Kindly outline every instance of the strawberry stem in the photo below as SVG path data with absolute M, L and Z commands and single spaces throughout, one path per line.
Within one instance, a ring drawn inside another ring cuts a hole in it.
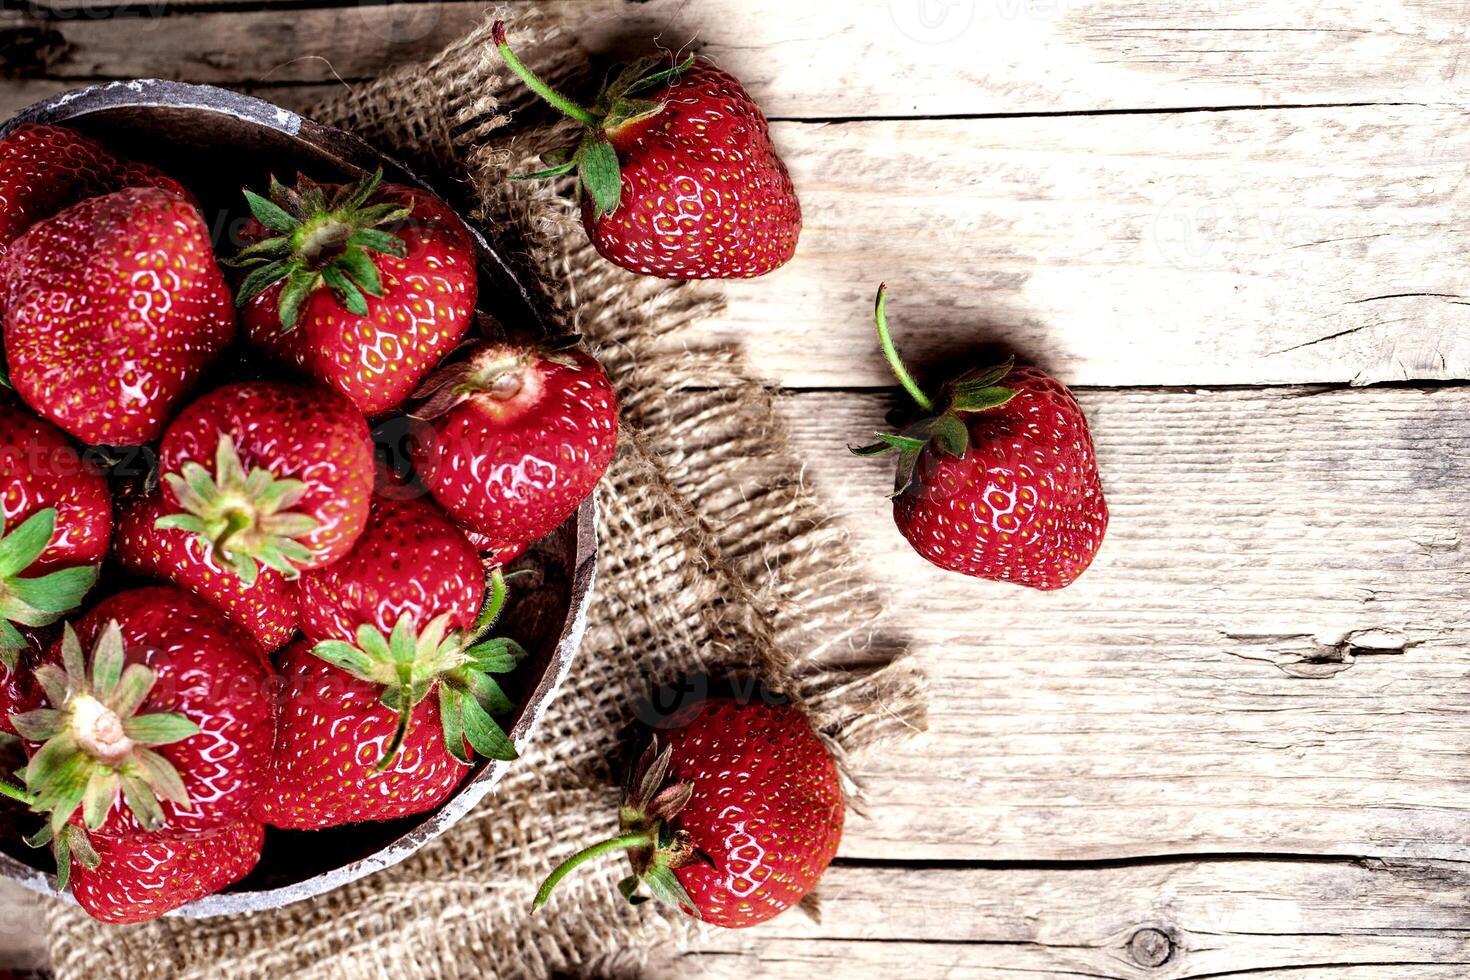
M 496 567 L 489 575 L 489 595 L 483 610 L 473 626 L 472 635 L 477 638 L 483 637 L 497 622 L 504 609 L 508 595 L 508 588 L 502 567 Z
M 398 715 L 394 733 L 383 755 L 374 767 L 374 771 L 380 773 L 385 772 L 393 766 L 404 743 L 415 705 L 412 698 L 411 684 L 406 678 L 397 695 Z
M 492 27 L 492 40 L 506 64 L 524 83 L 543 99 L 571 118 L 591 128 L 599 128 L 602 121 L 598 116 L 556 91 L 519 60 L 507 43 L 505 23 L 497 20 Z
M 880 285 L 875 302 L 875 318 L 880 341 L 884 354 L 893 372 L 901 384 L 923 411 L 930 412 L 935 411 L 935 404 L 920 388 L 907 369 L 897 351 L 891 336 L 886 315 L 887 288 L 885 283 Z
M 656 841 L 653 832 L 645 830 L 621 835 L 592 845 L 573 855 L 552 871 L 539 890 L 533 903 L 532 911 L 538 910 L 548 902 L 554 889 L 570 872 L 585 862 L 611 852 L 655 847 Z
M 29 795 L 22 790 L 12 785 L 6 780 L 0 779 L 0 796 L 2 796 L 29 806 L 33 807 L 37 804 L 35 798 Z

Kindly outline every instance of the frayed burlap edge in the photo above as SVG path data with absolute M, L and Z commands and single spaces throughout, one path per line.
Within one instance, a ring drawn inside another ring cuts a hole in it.
M 638 975 L 652 949 L 675 951 L 697 945 L 697 927 L 676 913 L 626 907 L 613 886 L 625 871 L 611 860 L 567 881 L 552 906 L 530 919 L 526 903 L 540 877 L 573 843 L 606 835 L 614 826 L 620 734 L 633 722 L 658 724 L 661 715 L 642 699 L 651 687 L 701 673 L 748 672 L 800 703 L 836 753 L 853 803 L 862 801 L 849 764 L 853 754 L 922 726 L 921 682 L 895 640 L 875 633 L 881 606 L 839 529 L 831 525 L 800 478 L 801 468 L 774 413 L 774 396 L 736 352 L 699 347 L 695 325 L 722 305 L 714 288 L 641 279 L 603 262 L 588 244 L 564 187 L 506 182 L 566 129 L 548 120 L 504 71 L 483 28 L 425 64 L 362 87 L 314 113 L 376 143 L 432 178 L 471 215 L 537 295 L 546 319 L 587 338 L 620 386 L 625 426 L 617 459 L 603 484 L 599 586 L 579 661 L 526 757 L 482 806 L 448 835 L 397 867 L 311 902 L 256 915 L 199 922 L 173 919 L 125 930 L 101 927 L 59 902 L 50 911 L 52 960 L 58 978 L 357 977 L 391 980 L 463 976 Z M 559 84 L 577 85 L 582 57 L 554 21 L 522 18 L 514 28 L 522 55 Z

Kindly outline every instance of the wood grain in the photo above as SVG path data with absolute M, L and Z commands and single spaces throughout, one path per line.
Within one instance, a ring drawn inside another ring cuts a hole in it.
M 820 926 L 794 913 L 754 931 L 707 935 L 708 954 L 662 973 L 666 977 L 699 975 L 701 966 L 713 978 L 843 975 L 897 977 L 1083 976 L 1129 980 L 1232 976 L 1328 976 L 1337 979 L 1462 976 L 1470 963 L 1470 915 L 1462 900 L 1470 875 L 1460 864 L 1318 863 L 1231 860 L 1207 862 L 1167 862 L 1128 867 L 965 869 L 833 867 L 825 882 Z
M 789 387 L 891 384 L 872 332 L 872 298 L 881 279 L 891 286 L 890 312 L 900 344 L 918 364 L 947 363 L 983 344 L 999 344 L 1053 369 L 1070 383 L 1089 385 L 1251 384 L 1465 378 L 1470 375 L 1470 288 L 1464 263 L 1444 260 L 1465 247 L 1470 133 L 1459 110 L 1416 106 L 1028 119 L 777 125 L 776 135 L 800 190 L 807 223 L 796 260 L 768 278 L 728 284 L 731 305 L 724 320 L 700 332 L 747 345 L 759 367 Z
M 1329 0 L 1307 7 L 1257 0 L 1154 2 L 1123 0 L 855 0 L 845 3 L 792 3 L 776 0 L 690 3 L 685 0 L 549 0 L 538 5 L 570 16 L 591 49 L 620 56 L 658 37 L 667 47 L 694 46 L 741 76 L 773 116 L 810 118 L 1058 112 L 1235 105 L 1367 102 L 1462 102 L 1466 97 L 1464 11 L 1458 0 L 1400 0 L 1387 6 L 1356 0 Z M 93 0 L 49 0 L 50 17 L 10 16 L 3 27 L 19 42 L 8 47 L 11 70 L 71 78 L 157 76 L 223 83 L 352 80 L 425 56 L 478 22 L 491 6 L 508 10 L 512 20 L 532 3 L 391 3 L 287 11 L 201 12 L 197 3 L 164 18 L 135 15 L 169 11 L 167 0 L 106 4 Z M 114 5 L 134 13 L 125 19 L 105 16 Z
M 910 637 L 931 681 L 930 732 L 864 761 L 874 819 L 851 823 L 843 854 L 879 860 L 1080 860 L 1232 851 L 1470 860 L 1470 708 L 1464 654 L 1470 635 L 1465 527 L 1470 526 L 1470 498 L 1456 490 L 1470 478 L 1470 389 L 1084 391 L 1080 398 L 1091 420 L 1113 520 L 1101 554 L 1076 585 L 1049 594 L 937 572 L 910 551 L 894 529 L 883 493 L 892 483 L 886 464 L 849 457 L 841 446 L 881 430 L 888 397 L 842 393 L 790 394 L 780 402 L 808 481 L 852 535 L 876 583 L 892 591 L 892 609 L 879 634 Z M 768 476 L 752 471 L 746 493 L 757 494 Z
M 999 344 L 1084 385 L 1286 384 L 1470 378 L 1470 294 L 1463 263 L 1442 260 L 1465 249 L 1470 139 L 1460 108 L 1437 104 L 1006 119 L 865 121 L 840 124 L 776 123 L 776 138 L 796 178 L 807 216 L 798 260 L 773 276 L 729 286 L 732 303 L 724 320 L 701 326 L 699 339 L 740 340 L 771 379 L 792 387 L 881 386 L 890 382 L 871 335 L 870 303 L 878 280 L 891 282 L 896 326 L 907 353 L 919 365 L 946 361 L 980 344 Z M 196 18 L 207 18 L 206 37 L 233 52 L 253 50 L 251 14 L 181 14 L 153 21 L 137 45 L 97 53 L 115 74 L 159 74 L 160 65 L 137 60 Z M 434 5 L 388 5 L 275 15 L 276 31 L 302 31 L 313 37 L 384 37 L 355 19 L 420 15 Z M 294 108 L 325 94 L 327 86 L 282 85 L 316 62 L 299 61 L 247 87 Z M 184 77 L 229 80 L 234 58 L 205 52 L 184 58 L 159 52 Z M 6 89 L 15 107 L 71 84 L 41 79 Z M 112 43 L 136 28 L 123 21 L 78 21 Z M 359 52 L 364 66 L 393 62 L 393 53 L 380 45 Z M 676 9 L 712 17 L 729 5 L 689 4 Z M 292 40 L 268 35 L 274 56 L 294 50 Z M 317 15 L 337 22 L 337 36 L 310 20 Z

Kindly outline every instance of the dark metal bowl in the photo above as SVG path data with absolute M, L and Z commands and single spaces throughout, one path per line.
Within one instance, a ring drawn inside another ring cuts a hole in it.
M 63 124 L 95 136 L 128 157 L 160 166 L 185 182 L 199 196 L 207 216 L 241 215 L 241 186 L 261 187 L 272 173 L 286 177 L 299 171 L 321 181 L 347 181 L 382 167 L 390 180 L 431 188 L 403 166 L 357 138 L 262 101 L 217 88 L 154 80 L 112 83 L 59 95 L 22 111 L 0 129 L 0 136 L 23 122 Z M 465 784 L 435 812 L 408 819 L 307 833 L 269 830 L 260 866 L 246 879 L 226 892 L 203 899 L 173 914 L 200 917 L 271 909 L 319 895 L 400 862 L 454 825 L 483 800 L 514 763 L 480 761 Z M 518 639 L 531 654 L 508 685 L 518 708 L 509 732 L 518 749 L 524 750 L 569 670 L 585 629 L 596 559 L 595 501 L 589 499 L 566 523 L 516 563 L 533 574 L 517 578 L 511 604 L 498 632 Z M 480 258 L 482 309 L 512 326 L 538 326 L 540 321 L 525 289 L 483 236 L 471 226 Z M 57 892 L 48 853 L 27 849 L 9 835 L 0 845 L 0 874 L 42 894 Z M 214 221 L 216 240 L 226 233 L 224 218 Z

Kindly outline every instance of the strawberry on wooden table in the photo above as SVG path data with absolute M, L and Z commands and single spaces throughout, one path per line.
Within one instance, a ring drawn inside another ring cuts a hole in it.
M 732 929 L 763 923 L 797 904 L 811 892 L 835 855 L 843 832 L 845 802 L 835 761 L 802 713 L 791 705 L 713 697 L 684 710 L 664 736 L 663 747 L 654 737 L 629 781 L 628 797 L 620 811 L 622 828 L 618 836 L 584 849 L 556 868 L 535 898 L 534 908 L 545 904 L 563 877 L 584 862 L 613 851 L 629 851 L 634 872 L 619 888 L 633 905 L 646 900 L 639 892 L 645 884 L 653 895 L 708 923 Z
M 616 447 L 618 416 L 617 397 L 601 365 L 585 351 L 569 348 L 553 350 L 497 345 L 482 348 L 461 363 L 446 368 L 430 379 L 421 393 L 427 400 L 413 412 L 431 427 L 411 447 L 416 470 L 439 504 L 460 524 L 476 533 L 481 552 L 495 552 L 502 561 L 557 528 L 593 491 L 610 464 Z
M 87 199 L 36 225 L 11 244 L 0 266 L 0 303 L 3 307 L 4 346 L 13 387 L 34 410 L 88 444 L 129 446 L 156 440 L 205 369 L 234 338 L 235 318 L 229 292 L 213 254 L 209 233 L 193 203 L 168 191 L 145 187 Z
M 248 244 L 234 264 L 249 271 L 240 284 L 237 298 L 250 341 L 350 398 L 365 415 L 376 417 L 396 408 L 466 335 L 478 298 L 477 261 L 471 237 L 461 220 L 433 194 L 408 186 L 383 183 L 381 171 L 354 185 L 319 185 L 302 177 L 294 189 L 272 181 L 269 198 L 245 192 L 258 226 L 246 232 Z
M 367 522 L 374 480 L 373 448 L 367 422 L 346 398 L 325 388 L 272 382 L 244 382 L 215 389 L 185 408 L 169 428 L 161 446 L 159 468 L 164 484 L 164 502 L 171 515 L 159 522 L 159 528 L 191 531 L 209 550 L 218 565 L 231 567 L 247 588 L 255 583 L 261 566 L 292 578 L 302 570 L 330 564 L 350 552 Z M 191 585 L 201 584 L 191 572 Z
M 270 671 L 243 635 L 203 602 L 174 588 L 152 587 L 120 593 L 100 603 L 64 632 L 48 660 L 33 672 L 44 694 L 40 706 L 11 718 L 32 756 L 25 770 L 26 792 L 34 810 L 48 815 L 47 832 L 62 843 L 69 824 L 84 826 L 97 840 L 116 841 L 145 834 L 185 837 L 222 829 L 242 819 L 263 788 L 273 749 L 275 728 Z
M 408 816 L 432 810 L 450 796 L 468 774 L 472 752 L 497 760 L 515 757 L 514 747 L 492 716 L 510 712 L 512 705 L 491 675 L 512 671 L 523 651 L 512 640 L 478 640 L 476 627 L 486 589 L 478 554 L 443 513 L 427 500 L 378 497 L 368 526 L 352 553 L 332 566 L 305 573 L 296 584 L 304 640 L 288 647 L 279 658 L 286 689 L 280 720 L 280 739 L 271 776 L 273 791 L 257 800 L 255 815 L 269 825 L 293 829 L 312 829 Z
M 207 601 L 251 637 L 264 655 L 272 653 L 285 644 L 296 632 L 296 598 L 282 573 L 270 567 L 262 568 L 253 582 L 247 586 L 234 566 L 220 561 L 220 556 L 199 534 L 171 527 L 158 527 L 158 523 L 173 512 L 164 502 L 161 489 L 144 495 L 140 494 L 118 500 L 113 558 L 121 568 L 132 574 L 176 585 Z
M 75 860 L 70 878 L 71 891 L 80 906 L 95 919 L 112 924 L 131 924 L 151 921 L 203 897 L 214 894 L 244 878 L 258 863 L 264 839 L 264 827 L 256 821 L 245 820 L 213 833 L 183 838 L 146 835 L 97 847 L 98 866 L 91 868 Z
M 879 443 L 853 451 L 866 457 L 897 453 L 899 460 L 893 515 L 900 531 L 919 554 L 940 567 L 978 577 L 1012 582 L 1042 590 L 1065 588 L 1086 570 L 1101 547 L 1109 519 L 1088 424 L 1073 395 L 1064 385 L 1035 368 L 1005 365 L 964 375 L 947 384 L 937 402 L 922 391 L 902 363 L 891 340 L 886 318 L 886 286 L 878 292 L 876 317 L 883 350 L 902 385 L 926 415 L 899 434 L 881 434 Z
M 106 479 L 89 467 L 64 433 L 8 399 L 0 398 L 0 665 L 14 666 L 14 653 L 27 646 L 17 627 L 42 627 L 53 623 L 77 606 L 96 581 L 100 566 L 107 553 L 113 522 L 112 506 Z
M 802 222 L 801 210 L 789 173 L 773 147 L 766 118 L 737 79 L 705 61 L 691 58 L 679 65 L 657 57 L 634 62 L 611 81 L 588 109 L 550 88 L 514 55 L 506 40 L 505 24 L 493 24 L 493 38 L 505 63 L 542 98 L 587 128 L 578 146 L 536 177 L 554 177 L 576 172 L 583 190 L 583 219 L 591 241 L 604 258 L 631 271 L 667 279 L 749 278 L 764 275 L 784 265 L 795 253 Z

